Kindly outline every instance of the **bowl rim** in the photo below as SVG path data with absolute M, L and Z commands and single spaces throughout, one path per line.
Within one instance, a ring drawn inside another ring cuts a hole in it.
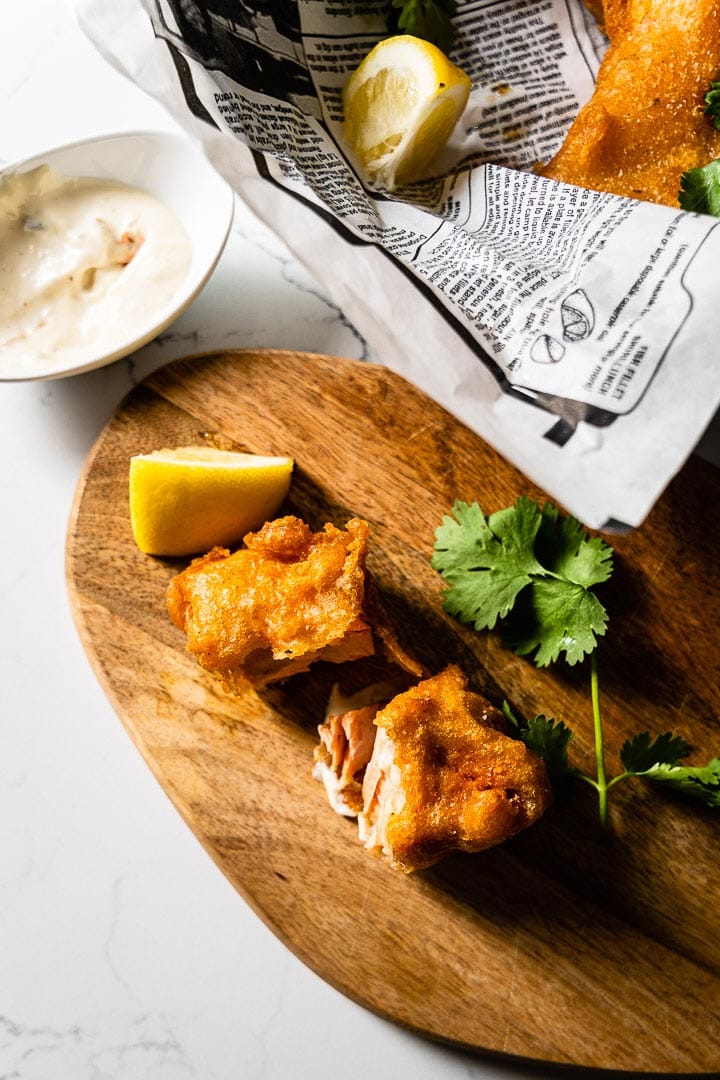
M 206 285 L 226 246 L 234 218 L 235 192 L 229 183 L 210 161 L 198 141 L 183 133 L 148 129 L 135 129 L 125 131 L 109 132 L 58 144 L 0 167 L 0 182 L 7 176 L 25 172 L 34 166 L 53 163 L 48 158 L 65 152 L 125 139 L 142 139 L 148 141 L 172 143 L 190 150 L 194 149 L 218 183 L 218 200 L 223 189 L 227 200 L 217 240 L 210 258 L 188 290 L 184 290 L 188 277 L 184 278 L 173 296 L 159 309 L 156 317 L 145 331 L 123 340 L 111 351 L 75 365 L 52 370 L 18 374 L 3 373 L 0 363 L 0 383 L 48 381 L 77 375 L 106 366 L 133 353 L 156 338 L 184 313 Z M 142 187 L 137 183 L 129 186 Z

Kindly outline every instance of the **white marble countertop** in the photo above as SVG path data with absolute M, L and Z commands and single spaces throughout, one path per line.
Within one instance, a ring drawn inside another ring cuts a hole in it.
M 550 1076 L 558 1071 L 513 1068 L 440 1047 L 377 1019 L 327 986 L 279 943 L 240 898 L 191 835 L 149 773 L 96 682 L 72 624 L 65 589 L 64 530 L 84 456 L 123 395 L 151 369 L 185 353 L 221 346 L 285 346 L 373 360 L 363 340 L 276 238 L 238 204 L 231 240 L 207 288 L 173 327 L 131 359 L 68 380 L 0 385 L 2 498 L 0 702 L 0 1077 L 16 1080 L 238 1080 L 414 1077 L 418 1080 Z M 55 0 L 22 0 L 5 6 L 0 47 L 0 162 L 8 163 L 60 143 L 112 130 L 176 129 L 164 110 L 109 68 L 80 34 L 69 7 Z

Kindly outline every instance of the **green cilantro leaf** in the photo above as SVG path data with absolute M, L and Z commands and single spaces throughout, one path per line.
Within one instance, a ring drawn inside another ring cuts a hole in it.
M 698 167 L 687 171 L 682 175 L 678 199 L 680 207 L 685 210 L 720 217 L 720 159 L 717 159 L 702 167 Z
M 606 610 L 589 589 L 608 578 L 612 570 L 612 550 L 600 539 L 590 539 L 574 517 L 561 519 L 556 509 L 546 505 L 542 511 L 532 499 L 521 496 L 514 506 L 485 517 L 477 504 L 455 503 L 452 517 L 445 516 L 437 532 L 432 564 L 450 585 L 444 596 L 445 610 L 479 630 L 493 628 L 498 620 L 511 614 L 506 630 L 506 641 L 520 656 L 535 653 L 535 664 L 545 666 L 564 654 L 569 665 L 577 662 L 594 649 L 607 624 Z
M 540 668 L 556 661 L 562 651 L 568 664 L 573 666 L 596 648 L 598 636 L 605 634 L 607 622 L 607 611 L 593 594 L 580 585 L 562 580 L 549 578 L 536 581 L 516 606 L 505 629 L 505 642 L 519 655 L 530 655 L 535 651 L 534 662 Z
M 636 774 L 649 781 L 663 784 L 683 794 L 696 799 L 711 807 L 720 808 L 720 758 L 716 758 L 710 760 L 706 766 L 696 767 L 672 765 L 663 763 L 655 765 L 642 773 Z
M 452 510 L 453 518 L 444 515 L 443 523 L 436 531 L 435 552 L 431 563 L 452 586 L 445 595 L 445 610 L 464 621 L 474 624 L 477 630 L 494 628 L 498 618 L 504 618 L 512 607 L 520 591 L 531 583 L 533 574 L 542 574 L 543 570 L 533 554 L 534 540 L 541 522 L 538 506 L 528 498 L 520 498 L 515 507 L 491 515 L 487 521 L 477 504 L 456 503 Z
M 535 550 L 539 560 L 546 569 L 570 581 L 587 588 L 606 581 L 612 573 L 612 549 L 600 539 L 588 537 L 578 520 L 571 516 L 561 517 L 557 508 L 546 503 L 542 511 L 542 519 Z
M 452 573 L 461 572 L 472 567 L 480 549 L 492 543 L 493 537 L 485 517 L 477 503 L 470 505 L 458 500 L 451 509 L 452 516 L 443 515 L 442 523 L 435 533 L 436 540 L 432 565 L 446 576 Z
M 705 767 L 680 766 L 679 761 L 688 755 L 690 748 L 685 739 L 668 732 L 653 738 L 645 732 L 623 743 L 620 756 L 627 773 L 655 783 L 661 783 L 714 807 L 720 807 L 720 758 L 713 758 Z
M 669 732 L 653 737 L 646 731 L 624 742 L 620 752 L 620 758 L 627 772 L 634 775 L 643 773 L 657 765 L 667 765 L 674 766 L 689 753 L 689 746 L 684 739 Z
M 392 8 L 399 11 L 396 17 L 397 28 L 402 32 L 427 40 L 446 53 L 450 51 L 454 40 L 455 34 L 451 19 L 456 14 L 456 0 L 392 0 Z
M 563 781 L 577 773 L 568 763 L 568 747 L 574 733 L 561 721 L 556 721 L 541 714 L 525 724 L 514 715 L 508 703 L 503 702 L 503 713 L 514 728 L 518 738 L 545 762 L 548 774 L 552 782 Z
M 715 128 L 720 130 L 720 82 L 713 81 L 708 91 L 705 95 L 704 100 L 706 105 L 705 114 L 712 118 Z

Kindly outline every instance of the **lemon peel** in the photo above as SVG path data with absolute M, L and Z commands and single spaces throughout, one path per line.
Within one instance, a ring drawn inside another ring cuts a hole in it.
M 229 547 L 238 543 L 246 533 L 255 529 L 274 516 L 289 490 L 294 462 L 291 457 L 271 457 L 205 447 L 193 446 L 159 450 L 131 457 L 129 473 L 129 494 L 130 518 L 134 539 L 141 551 L 150 555 L 181 556 L 204 552 L 217 545 Z
M 434 159 L 446 144 L 466 105 L 472 84 L 470 78 L 435 46 L 425 40 L 409 35 L 399 35 L 382 40 L 372 49 L 346 83 L 343 92 L 344 120 L 343 132 L 345 140 L 369 182 L 389 189 L 423 178 Z

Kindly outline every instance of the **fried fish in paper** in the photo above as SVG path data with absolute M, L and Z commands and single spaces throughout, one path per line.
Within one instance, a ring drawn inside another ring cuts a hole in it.
M 602 0 L 602 21 L 611 43 L 599 69 L 595 91 L 590 101 L 580 112 L 555 157 L 539 171 L 544 176 L 578 186 L 677 207 L 681 176 L 686 170 L 705 165 L 720 155 L 720 135 L 704 112 L 704 95 L 720 73 L 720 3 L 716 0 Z M 597 14 L 600 0 L 590 0 L 588 7 Z
M 333 789 L 324 775 L 327 790 L 341 802 L 338 811 L 352 817 L 357 811 L 359 836 L 364 845 L 406 873 L 428 867 L 456 849 L 475 853 L 500 843 L 537 821 L 551 803 L 552 794 L 544 763 L 523 744 L 504 733 L 505 719 L 484 697 L 468 689 L 466 679 L 458 667 L 453 666 L 396 696 L 382 708 L 367 706 L 343 717 L 330 715 L 320 729 L 321 746 L 315 758 L 330 770 L 334 764 L 338 783 Z
M 394 662 L 406 664 L 418 676 L 423 669 L 402 649 L 381 607 L 365 565 L 369 527 L 363 519 L 350 519 L 344 531 L 329 523 L 316 534 L 298 517 L 288 516 L 267 523 L 262 529 L 245 537 L 245 546 L 233 554 L 219 547 L 197 559 L 171 581 L 166 601 L 172 622 L 187 633 L 187 646 L 203 667 L 219 675 L 231 691 L 249 686 L 258 687 L 305 670 L 318 659 L 338 663 L 372 655 L 376 649 L 376 633 Z

